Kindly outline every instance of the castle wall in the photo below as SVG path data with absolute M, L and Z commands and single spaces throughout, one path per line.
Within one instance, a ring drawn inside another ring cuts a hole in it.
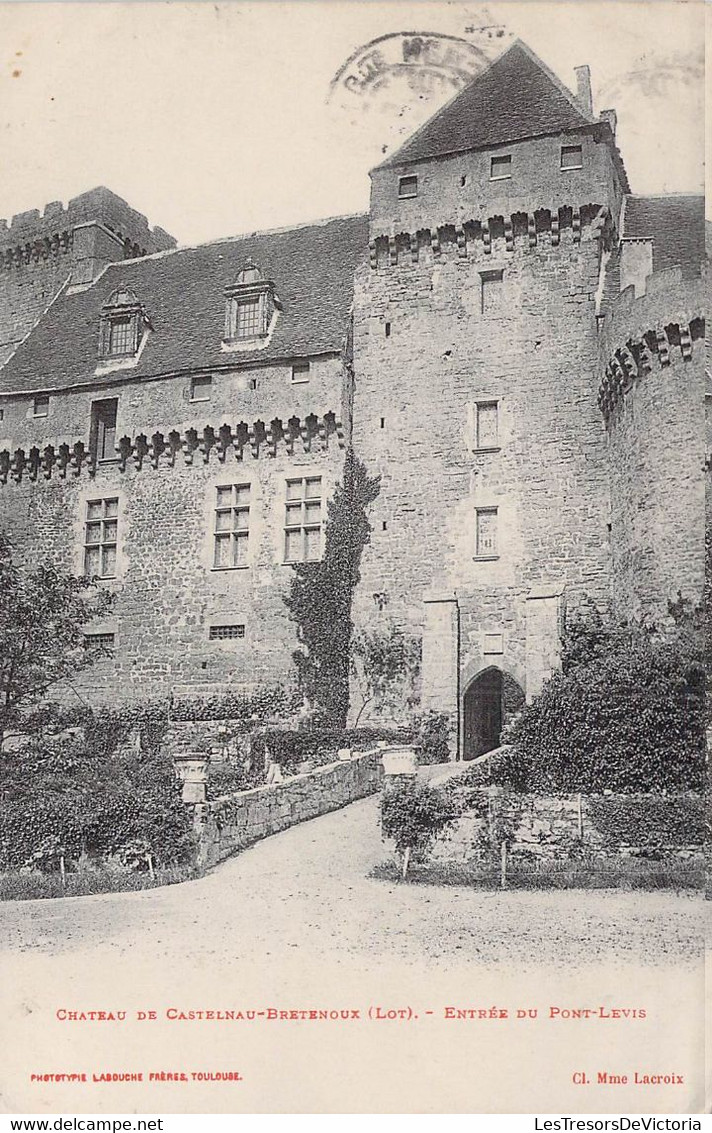
M 167 694 L 173 685 L 196 682 L 249 687 L 293 680 L 296 633 L 283 602 L 294 571 L 285 562 L 286 480 L 293 478 L 322 476 L 322 519 L 343 465 L 345 438 L 340 416 L 348 409 L 348 386 L 341 357 L 333 355 L 312 360 L 308 383 L 292 384 L 290 366 L 284 364 L 214 375 L 209 401 L 190 402 L 190 375 L 140 382 L 122 382 L 51 394 L 48 418 L 34 419 L 32 397 L 6 398 L 0 458 L 0 528 L 10 532 L 17 561 L 32 566 L 47 558 L 73 573 L 84 574 L 84 538 L 88 501 L 118 497 L 118 556 L 116 577 L 103 583 L 119 595 L 109 619 L 89 626 L 89 633 L 115 633 L 114 655 L 73 680 L 74 687 L 90 701 L 128 701 Z M 216 488 L 228 485 L 249 486 L 249 537 L 244 566 L 219 570 L 214 563 Z M 117 460 L 94 463 L 88 453 L 92 400 L 118 396 Z M 210 641 L 210 625 L 244 625 L 244 637 Z M 285 428 L 270 430 L 272 419 L 279 418 Z M 223 444 L 219 434 L 224 422 L 230 427 Z
M 97 363 L 97 372 L 101 377 L 82 388 L 50 392 L 47 417 L 38 421 L 34 414 L 34 395 L 17 394 L 0 397 L 3 417 L 0 423 L 0 451 L 77 442 L 88 444 L 92 402 L 103 399 L 118 399 L 116 438 L 177 431 L 183 435 L 188 427 L 201 431 L 208 425 L 217 430 L 225 423 L 262 420 L 268 422 L 275 418 L 286 421 L 294 415 L 303 420 L 310 414 L 321 416 L 330 411 L 347 422 L 349 410 L 341 357 L 327 355 L 311 360 L 308 382 L 292 383 L 290 365 L 253 366 L 219 372 L 206 371 L 213 376 L 209 393 L 198 391 L 199 400 L 191 400 L 193 374 L 169 375 L 150 381 L 131 381 L 131 370 L 117 365 L 113 371 Z
M 4 363 L 69 279 L 76 283 L 89 282 L 107 263 L 164 250 L 175 246 L 175 239 L 159 227 L 150 228 L 147 219 L 106 188 L 97 188 L 72 199 L 65 210 L 61 201 L 46 204 L 42 216 L 37 209 L 16 215 L 9 223 L 0 219 L 0 366 Z
M 381 493 L 372 510 L 373 535 L 363 561 L 356 621 L 369 626 L 389 617 L 421 631 L 424 601 L 431 591 L 455 593 L 458 607 L 460 691 L 480 671 L 492 664 L 514 676 L 520 685 L 541 684 L 542 673 L 527 673 L 527 622 L 552 628 L 551 617 L 538 617 L 538 603 L 566 590 L 570 603 L 586 591 L 602 608 L 608 603 L 608 485 L 603 424 L 596 402 L 597 374 L 596 294 L 599 276 L 599 239 L 589 215 L 577 233 L 570 220 L 558 233 L 540 232 L 532 243 L 525 231 L 493 236 L 489 254 L 482 238 L 457 241 L 454 231 L 441 230 L 439 252 L 434 252 L 427 233 L 420 233 L 417 263 L 407 243 L 395 243 L 397 262 L 379 244 L 376 266 L 362 270 L 356 288 L 354 446 L 371 471 L 382 474 Z M 476 553 L 477 510 L 496 509 L 497 551 L 494 555 Z M 497 444 L 478 446 L 477 405 L 497 402 Z M 483 304 L 483 272 L 503 271 L 498 294 Z M 559 636 L 554 616 L 554 639 L 529 654 L 541 658 L 555 654 Z
M 607 203 L 617 220 L 622 202 L 622 189 L 612 164 L 608 145 L 592 133 L 581 133 L 535 138 L 480 151 L 453 154 L 430 160 L 375 169 L 372 174 L 371 235 L 416 231 L 436 225 L 453 224 L 459 221 L 532 212 L 533 208 L 553 211 L 572 204 Z M 582 148 L 582 169 L 561 169 L 561 145 L 580 144 Z M 490 180 L 491 157 L 512 154 L 511 177 Z M 399 199 L 399 178 L 408 175 L 418 176 L 417 197 Z
M 229 453 L 222 464 L 213 452 L 207 464 L 200 459 L 189 465 L 178 455 L 173 467 L 129 464 L 122 474 L 115 464 L 100 466 L 92 477 L 85 472 L 33 483 L 27 477 L 0 490 L 0 528 L 8 528 L 20 561 L 32 566 L 47 558 L 73 573 L 84 573 L 83 548 L 87 501 L 118 497 L 118 561 L 116 578 L 104 583 L 119 596 L 108 620 L 90 625 L 89 632 L 115 632 L 114 658 L 98 663 L 71 684 L 91 701 L 128 701 L 167 694 L 173 684 L 198 681 L 252 687 L 293 677 L 291 654 L 298 641 L 283 601 L 294 571 L 285 563 L 284 532 L 287 477 L 321 476 L 324 506 L 340 476 L 344 452 L 333 437 L 325 450 L 288 453 L 282 445 L 275 456 Z M 247 566 L 219 570 L 213 567 L 214 513 L 218 485 L 250 485 Z M 244 624 L 243 639 L 209 640 L 210 624 Z
M 680 593 L 694 601 L 701 601 L 704 577 L 705 486 L 702 471 L 705 459 L 703 282 L 682 280 L 679 269 L 649 278 L 645 295 L 634 300 L 632 287 L 621 295 L 608 319 L 601 338 L 601 357 L 605 372 L 602 402 L 607 427 L 611 485 L 612 606 L 618 618 L 658 619 L 667 613 L 667 604 Z

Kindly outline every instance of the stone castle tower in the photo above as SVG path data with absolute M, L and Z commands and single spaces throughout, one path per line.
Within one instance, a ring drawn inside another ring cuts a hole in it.
M 578 95 L 571 95 L 524 45 L 518 42 L 372 174 L 369 263 L 358 276 L 355 303 L 354 449 L 382 476 L 382 493 L 374 509 L 374 533 L 363 564 L 358 620 L 371 626 L 389 616 L 423 636 L 423 705 L 449 714 L 460 751 L 470 757 L 496 744 L 504 716 L 533 695 L 558 663 L 563 616 L 584 601 L 619 616 L 659 613 L 679 590 L 697 599 L 701 592 L 703 519 L 702 298 L 698 262 L 655 275 L 655 252 L 672 223 L 678 248 L 691 239 L 682 228 L 700 229 L 699 201 L 640 202 L 632 197 L 615 138 L 615 111 L 593 116 L 588 68 L 578 68 Z
M 104 188 L 96 188 L 71 200 L 65 210 L 61 202 L 52 202 L 46 205 L 41 216 L 37 209 L 14 216 L 10 224 L 0 219 L 0 365 L 9 357 L 58 293 L 67 283 L 82 284 L 91 282 L 108 263 L 158 252 L 175 246 L 176 240 L 159 227 L 151 229 L 145 217 L 128 206 L 120 197 Z
M 518 41 L 373 172 L 370 214 L 170 251 L 171 239 L 104 190 L 69 203 L 66 252 L 42 242 L 47 217 L 11 225 L 22 237 L 5 268 L 19 273 L 0 306 L 0 338 L 13 353 L 0 372 L 0 521 L 27 562 L 49 554 L 68 567 L 97 575 L 119 592 L 115 617 L 97 630 L 112 649 L 84 692 L 100 699 L 163 695 L 179 682 L 223 688 L 290 679 L 295 633 L 283 606 L 292 564 L 321 557 L 326 509 L 349 442 L 370 473 L 382 477 L 353 611 L 358 627 L 405 626 L 423 639 L 422 705 L 449 714 L 453 751 L 468 759 L 498 744 L 501 725 L 558 665 L 565 612 L 592 605 L 612 617 L 660 617 L 678 592 L 699 601 L 703 583 L 705 421 L 704 388 L 703 200 L 696 197 L 643 198 L 632 195 L 616 139 L 615 111 L 593 112 L 588 68 L 577 69 L 577 93 L 571 93 L 526 46 Z M 72 279 L 53 303 L 58 283 L 71 265 Z

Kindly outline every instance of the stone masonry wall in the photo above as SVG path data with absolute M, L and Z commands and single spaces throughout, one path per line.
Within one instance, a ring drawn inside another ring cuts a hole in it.
M 667 614 L 667 603 L 680 593 L 696 602 L 701 600 L 704 582 L 705 487 L 705 355 L 702 324 L 705 308 L 703 281 L 683 281 L 679 269 L 649 278 L 645 295 L 635 300 L 632 287 L 623 293 L 607 319 L 601 338 L 601 365 L 609 371 L 612 363 L 620 377 L 628 367 L 616 397 L 604 403 L 611 482 L 612 605 L 618 616 L 630 618 L 657 617 Z M 630 347 L 639 355 L 636 368 Z M 659 344 L 655 337 L 656 331 L 663 336 Z
M 322 476 L 322 518 L 342 469 L 344 450 L 336 433 L 296 441 L 291 452 L 282 440 L 273 451 L 264 441 L 255 450 L 229 445 L 222 461 L 216 449 L 175 454 L 173 463 L 162 457 L 155 468 L 147 456 L 139 465 L 130 457 L 123 472 L 116 462 L 99 463 L 95 471 L 68 469 L 64 478 L 54 466 L 49 479 L 25 475 L 0 487 L 0 528 L 10 531 L 18 562 L 33 566 L 47 557 L 73 573 L 81 573 L 87 501 L 118 497 L 118 561 L 116 578 L 103 583 L 118 594 L 111 618 L 88 627 L 91 632 L 115 632 L 114 657 L 101 661 L 73 682 L 82 695 L 94 702 L 130 701 L 167 694 L 174 684 L 206 683 L 251 686 L 292 679 L 296 633 L 283 601 L 294 572 L 284 561 L 284 531 L 287 478 Z M 228 380 L 216 403 L 190 406 L 185 400 L 186 379 L 123 388 L 120 394 L 119 433 L 150 429 L 160 423 L 166 429 L 188 421 L 221 420 L 223 413 L 244 413 L 250 419 L 264 416 L 273 403 L 298 411 L 338 400 L 342 389 L 341 364 L 333 359 L 317 365 L 314 385 L 289 389 L 287 368 L 273 367 L 257 378 L 258 390 L 240 389 L 237 378 Z M 213 558 L 216 487 L 228 484 L 250 485 L 248 554 L 244 568 L 214 569 Z M 42 443 L 38 429 L 43 426 L 54 437 L 88 437 L 90 390 L 52 397 L 49 421 L 31 421 L 20 411 L 13 432 Z M 244 638 L 209 640 L 211 624 L 244 624 Z
M 503 235 L 494 238 L 487 254 L 482 239 L 467 241 L 464 254 L 453 233 L 436 254 L 420 235 L 418 263 L 399 246 L 395 265 L 380 250 L 376 268 L 365 268 L 357 280 L 355 307 L 355 360 L 354 447 L 371 472 L 381 474 L 381 492 L 371 511 L 373 534 L 363 559 L 356 619 L 366 626 L 386 617 L 420 627 L 424 599 L 431 590 L 456 593 L 459 608 L 461 690 L 487 663 L 483 635 L 502 634 L 502 649 L 494 662 L 525 686 L 527 597 L 531 589 L 557 581 L 566 586 L 570 603 L 585 591 L 603 608 L 608 603 L 609 495 L 603 422 L 596 403 L 597 371 L 596 293 L 599 279 L 599 238 L 590 223 L 582 226 L 580 243 L 571 225 L 562 228 L 558 247 L 546 231 L 533 244 L 519 232 L 510 245 Z M 476 509 L 497 508 L 498 556 L 477 558 L 475 543 Z M 499 416 L 497 445 L 477 449 L 476 404 L 496 402 Z M 492 309 L 482 309 L 482 272 L 503 271 Z
M 694 796 L 600 795 L 596 796 L 574 795 L 555 797 L 531 795 L 503 795 L 482 791 L 481 805 L 467 812 L 435 842 L 429 860 L 440 862 L 477 863 L 499 853 L 499 831 L 505 830 L 510 840 L 511 860 L 563 861 L 570 858 L 573 850 L 586 852 L 590 860 L 601 861 L 621 856 L 645 856 L 654 848 L 656 853 L 701 861 L 703 840 L 702 801 Z M 621 804 L 644 819 L 647 810 L 654 805 L 659 818 L 666 808 L 672 825 L 678 832 L 682 824 L 684 833 L 660 837 L 660 829 L 650 830 L 648 838 L 639 830 L 630 834 L 628 840 L 607 838 L 595 816 L 615 811 Z
M 330 812 L 375 792 L 379 788 L 382 777 L 381 750 L 376 750 L 321 767 L 273 786 L 265 786 L 228 796 L 196 807 L 196 831 L 198 835 L 200 864 L 207 867 L 213 866 L 246 846 L 298 823 Z

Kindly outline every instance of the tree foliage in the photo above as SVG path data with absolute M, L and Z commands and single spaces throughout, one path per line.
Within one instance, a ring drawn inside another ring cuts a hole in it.
M 505 739 L 511 750 L 502 771 L 520 791 L 642 791 L 700 789 L 703 783 L 705 760 L 705 679 L 701 613 L 680 597 L 668 607 L 676 626 L 663 634 L 654 627 L 621 627 L 608 632 L 602 624 L 595 624 L 590 635 L 577 625 L 564 648 L 565 669 L 553 675 L 540 694 L 509 728 Z
M 63 572 L 49 562 L 32 571 L 21 570 L 13 563 L 10 542 L 4 534 L 0 533 L 0 737 L 17 722 L 23 711 L 41 699 L 51 687 L 94 662 L 101 651 L 84 649 L 84 630 L 87 623 L 106 612 L 112 604 L 113 596 L 106 591 L 95 587 L 91 580 Z
M 349 705 L 349 660 L 353 625 L 351 616 L 353 595 L 360 578 L 360 564 L 363 550 L 369 541 L 371 529 L 366 510 L 379 493 L 379 479 L 368 476 L 365 467 L 349 448 L 346 455 L 342 483 L 336 486 L 333 497 L 328 503 L 324 555 L 320 562 L 294 564 L 291 588 L 285 600 L 291 618 L 296 623 L 299 647 L 293 654 L 301 689 L 310 705 L 322 709 L 330 726 L 344 727 Z
M 385 709 L 397 710 L 405 706 L 410 707 L 414 701 L 413 682 L 420 668 L 421 656 L 421 641 L 389 621 L 381 627 L 356 632 L 353 636 L 351 655 L 351 670 L 361 702 L 354 723 L 356 727 L 364 711 L 370 706 L 381 712 Z
M 61 854 L 69 864 L 84 855 L 106 858 L 114 856 L 123 857 L 140 842 L 160 865 L 189 860 L 193 847 L 190 816 L 181 799 L 181 791 L 171 758 L 158 752 L 148 753 L 119 748 L 108 752 L 103 737 L 79 734 L 53 736 L 38 734 L 18 750 L 0 755 L 0 789 L 3 801 L 0 825 L 0 856 L 4 869 L 31 864 L 49 866 Z

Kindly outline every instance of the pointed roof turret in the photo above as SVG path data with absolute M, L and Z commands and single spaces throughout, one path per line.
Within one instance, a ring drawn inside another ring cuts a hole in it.
M 518 39 L 497 59 L 430 119 L 397 151 L 380 164 L 378 168 L 411 163 L 452 153 L 485 148 L 544 135 L 560 133 L 593 125 L 596 121 L 539 58 Z

